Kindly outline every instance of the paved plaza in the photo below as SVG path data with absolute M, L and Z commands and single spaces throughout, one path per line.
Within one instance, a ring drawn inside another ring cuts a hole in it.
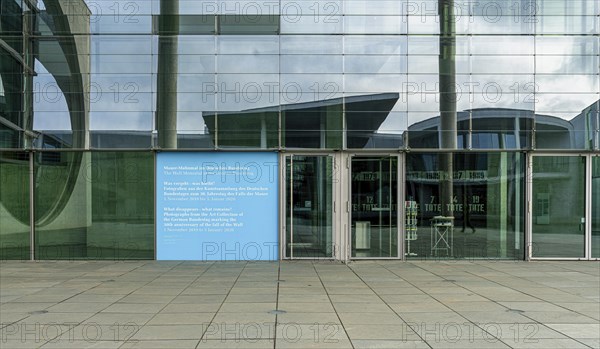
M 276 348 L 570 348 L 600 348 L 600 264 L 596 262 L 395 261 L 365 261 L 346 264 L 324 261 L 294 261 L 275 263 L 235 262 L 172 262 L 138 261 L 128 262 L 71 261 L 67 262 L 0 262 L 0 348 Z

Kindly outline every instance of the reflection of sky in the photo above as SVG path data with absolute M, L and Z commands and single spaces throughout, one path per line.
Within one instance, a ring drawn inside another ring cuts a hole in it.
M 343 36 L 288 35 L 279 37 L 271 36 L 187 36 L 180 39 L 178 97 L 179 129 L 203 129 L 201 113 L 207 111 L 234 111 L 357 95 L 394 92 L 402 95 L 379 132 L 403 131 L 410 124 L 439 114 L 437 45 L 437 37 L 371 36 L 349 35 Z M 459 86 L 458 110 L 477 108 L 502 108 L 525 109 L 570 119 L 599 98 L 599 38 L 593 36 L 533 37 L 517 36 L 458 37 L 457 82 Z M 157 39 L 151 35 L 93 36 L 91 48 L 92 92 L 101 90 L 101 97 L 91 101 L 91 129 L 117 129 L 148 130 L 152 128 L 156 89 Z M 402 1 L 355 1 L 281 2 L 283 6 L 299 3 L 302 13 L 312 14 L 311 3 L 321 9 L 321 16 L 305 16 L 296 22 L 282 21 L 282 31 L 336 33 L 371 32 L 380 33 L 437 33 L 439 25 L 435 16 L 394 17 L 382 15 L 402 15 L 405 11 L 432 10 L 405 8 Z M 150 14 L 159 12 L 158 0 L 136 2 L 92 0 L 88 4 L 93 13 L 91 31 L 106 33 L 149 33 L 151 26 Z M 463 17 L 456 28 L 479 33 L 500 34 L 532 33 L 537 29 L 546 32 L 565 30 L 597 31 L 597 17 L 568 23 L 546 20 L 534 24 L 508 16 L 494 22 L 482 17 Z M 223 1 L 181 1 L 180 12 L 186 14 L 251 12 L 257 3 L 263 13 L 273 13 L 273 2 L 240 1 L 228 2 L 230 7 L 223 7 Z M 35 125 L 39 129 L 68 127 L 65 117 L 55 118 L 37 113 Z M 325 19 L 328 12 L 334 10 L 347 15 L 369 13 L 380 17 L 341 17 Z M 67 107 L 59 103 L 51 106 L 36 104 L 37 111 Z M 568 8 L 575 14 L 581 10 L 573 1 Z M 588 1 L 588 9 L 598 5 Z M 422 1 L 430 6 L 436 2 Z M 38 82 L 48 77 L 39 76 Z M 539 94 L 533 96 L 534 87 Z
M 60 90 L 56 81 L 52 75 L 45 69 L 45 67 L 36 60 L 35 65 L 35 70 L 38 75 L 34 77 L 34 105 L 35 115 L 33 128 L 37 130 L 71 130 L 71 124 L 68 107 L 65 98 L 61 97 Z

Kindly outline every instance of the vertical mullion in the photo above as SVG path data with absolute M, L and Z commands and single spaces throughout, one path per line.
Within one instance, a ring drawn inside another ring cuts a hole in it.
M 591 155 L 585 155 L 584 158 L 586 160 L 585 183 L 585 191 L 584 189 L 585 196 L 584 201 L 585 199 L 585 213 L 585 226 L 584 224 L 585 243 L 586 247 L 585 252 L 585 259 L 592 259 L 592 201 L 591 197 L 592 189 L 592 159 Z
M 29 201 L 29 208 L 30 240 L 30 248 L 29 259 L 33 261 L 35 258 L 35 184 L 34 161 L 34 152 L 29 152 Z
M 294 215 L 293 210 L 293 186 L 294 170 L 293 155 L 289 157 L 290 161 L 290 177 L 288 185 L 288 189 L 290 192 L 290 196 L 289 203 L 290 213 L 289 217 L 290 221 L 290 259 L 293 259 L 293 229 L 294 225 L 293 218 Z M 287 241 L 286 244 L 287 246 Z
M 153 154 L 153 160 L 154 164 L 153 169 L 154 184 L 153 182 L 154 198 L 154 230 L 153 228 L 154 234 L 154 260 L 157 260 L 158 251 L 157 250 L 157 217 L 158 213 L 157 186 L 157 161 L 158 153 L 154 151 Z
M 397 178 L 398 182 L 397 193 L 397 215 L 400 219 L 398 223 L 398 259 L 402 260 L 406 260 L 405 253 L 405 245 L 406 229 L 405 230 L 406 215 L 405 217 L 406 212 L 405 208 L 406 202 L 405 191 L 404 189 L 406 185 L 405 174 L 405 169 L 404 165 L 405 161 L 405 153 L 401 153 L 400 155 L 397 155 Z
M 533 162 L 534 156 L 530 152 L 526 157 L 526 174 L 525 203 L 525 218 L 526 222 L 525 229 L 525 260 L 530 261 L 532 258 L 533 239 L 532 238 L 533 234 L 532 231 L 533 227 L 532 223 L 533 217 L 532 207 L 533 203 L 532 201 L 533 191 Z

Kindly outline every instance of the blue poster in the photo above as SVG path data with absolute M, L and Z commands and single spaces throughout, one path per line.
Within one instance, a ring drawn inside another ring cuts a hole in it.
M 165 152 L 157 154 L 156 214 L 157 222 L 157 260 L 278 260 L 278 162 L 276 153 L 213 153 Z

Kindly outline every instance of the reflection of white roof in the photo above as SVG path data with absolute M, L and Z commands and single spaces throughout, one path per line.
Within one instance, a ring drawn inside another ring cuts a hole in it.
M 373 102 L 391 100 L 395 101 L 399 99 L 399 93 L 381 93 L 379 94 L 352 96 L 307 102 L 288 104 L 279 105 L 245 110 L 237 112 L 219 112 L 220 115 L 226 115 L 233 114 L 235 115 L 247 113 L 260 113 L 271 112 L 288 111 L 308 109 L 318 108 L 337 105 L 366 102 Z M 203 116 L 214 116 L 216 112 L 203 112 Z
M 570 121 L 556 116 L 541 114 L 535 114 L 534 111 L 521 109 L 499 108 L 482 108 L 478 109 L 471 109 L 457 112 L 457 121 L 466 121 L 470 118 L 474 120 L 481 119 L 499 119 L 504 118 L 527 119 L 535 119 L 536 124 L 541 125 L 539 124 L 563 128 L 568 130 L 573 129 L 572 120 L 575 120 L 579 115 L 575 117 Z M 440 116 L 438 115 L 422 121 L 421 121 L 409 126 L 409 131 L 430 129 L 439 126 L 440 122 Z

